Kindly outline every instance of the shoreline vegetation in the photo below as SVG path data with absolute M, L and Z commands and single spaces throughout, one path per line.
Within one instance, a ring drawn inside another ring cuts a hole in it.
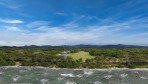
M 34 67 L 39 66 L 54 68 L 58 68 L 77 69 L 102 69 L 121 68 L 128 68 L 132 69 L 139 68 L 148 68 L 148 48 L 65 48 L 67 49 L 63 48 L 0 48 L 0 66 L 30 66 Z
M 96 68 L 92 69 L 88 68 L 60 68 L 50 67 L 36 66 L 0 66 L 0 70 L 2 68 L 31 68 L 42 69 L 46 69 L 59 70 L 104 70 L 102 71 L 107 70 L 144 70 L 148 71 L 148 68 L 131 68 L 133 69 L 129 68 L 116 68 L 118 67 L 110 68 Z

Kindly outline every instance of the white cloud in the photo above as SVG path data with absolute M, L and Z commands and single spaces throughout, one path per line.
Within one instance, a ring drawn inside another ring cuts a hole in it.
M 19 30 L 17 27 L 7 27 L 8 30 L 16 31 L 20 31 Z
M 31 28 L 36 28 L 41 26 L 45 26 L 49 25 L 50 22 L 46 21 L 34 21 L 30 23 L 25 26 Z
M 15 10 L 20 8 L 21 6 L 18 4 L 13 0 L 4 0 L 0 2 L 0 6 L 1 6 L 11 9 Z
M 16 20 L 4 19 L 0 19 L 0 22 L 12 24 L 16 24 L 25 23 L 21 20 Z
M 64 16 L 68 16 L 66 15 L 68 14 L 64 13 L 58 12 L 60 13 L 56 13 L 56 15 Z
M 120 22 L 115 22 L 111 24 L 103 25 L 101 25 L 97 24 L 92 26 L 92 25 L 84 27 L 77 24 L 76 23 L 75 21 L 71 23 L 72 22 L 66 23 L 71 25 L 66 26 L 68 25 L 64 24 L 66 25 L 57 26 L 55 27 L 49 26 L 49 23 L 45 21 L 41 22 L 38 21 L 32 22 L 24 26 L 25 27 L 20 29 L 20 28 L 16 26 L 14 26 L 7 28 L 10 31 L 0 31 L 0 45 L 18 45 L 16 46 L 25 45 L 66 45 L 87 44 L 118 44 L 120 43 L 125 44 L 144 45 L 148 45 L 148 40 L 146 39 L 148 36 L 148 31 L 141 32 L 140 30 L 145 29 L 147 29 L 148 30 L 146 25 L 148 21 L 148 18 L 145 18 L 141 19 L 134 19 L 126 21 Z M 21 29 L 25 29 L 26 27 L 31 28 L 27 31 L 32 30 L 29 32 L 20 32 Z M 130 33 L 129 34 L 127 33 L 130 29 Z M 138 30 L 138 32 L 137 33 L 133 33 L 131 32 L 136 32 Z M 102 22 L 105 23 L 106 19 Z M 12 31 L 16 31 L 17 32 L 12 32 Z M 36 31 L 40 31 L 41 32 L 36 32 Z M 136 31 L 133 30 L 137 29 Z
M 5 28 L 9 31 L 21 31 L 18 27 L 12 26 L 7 26 L 3 27 Z

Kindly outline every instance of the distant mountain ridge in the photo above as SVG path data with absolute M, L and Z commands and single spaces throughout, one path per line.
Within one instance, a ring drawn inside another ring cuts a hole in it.
M 47 45 L 39 46 L 35 45 L 23 46 L 0 46 L 0 48 L 148 48 L 148 46 L 144 46 L 132 45 L 116 44 L 118 45 L 87 45 L 82 44 L 78 45 L 65 45 L 57 46 Z

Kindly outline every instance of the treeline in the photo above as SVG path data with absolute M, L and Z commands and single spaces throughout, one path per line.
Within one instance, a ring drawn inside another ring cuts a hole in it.
M 89 55 L 96 56 L 95 58 L 96 59 L 92 60 L 92 64 L 94 60 L 94 67 L 95 67 L 95 63 L 96 65 L 100 64 L 100 67 L 119 67 L 123 68 L 121 67 L 136 68 L 148 68 L 148 49 L 146 48 L 125 48 L 121 49 L 117 48 L 114 48 L 110 49 L 86 49 L 86 51 L 87 51 L 91 54 Z M 101 64 L 102 63 L 104 64 Z
M 59 57 L 57 57 L 56 54 L 60 53 L 64 50 L 58 48 L 54 49 L 53 48 L 49 49 L 44 49 L 40 48 L 42 49 L 36 48 L 0 48 L 0 65 L 2 66 L 11 65 L 15 65 L 17 61 L 19 63 L 23 66 L 40 66 L 45 65 L 45 62 L 52 63 L 52 61 L 56 59 L 56 60 L 61 58 Z
M 117 48 L 109 48 L 111 49 L 103 48 L 78 48 L 80 49 L 73 48 L 69 48 L 65 49 L 61 48 L 45 48 L 47 49 L 41 48 L 0 48 L 0 66 L 15 65 L 17 64 L 23 66 L 40 66 L 51 67 L 70 68 L 104 68 L 117 67 L 121 68 L 125 67 L 132 68 L 148 68 L 148 49 L 146 48 L 125 48 L 121 49 Z M 78 52 L 81 51 L 85 51 L 91 53 L 89 54 L 96 57 L 93 59 L 88 59 L 84 62 L 81 60 L 83 59 L 75 60 L 69 57 L 66 58 L 61 56 L 57 56 L 57 54 L 59 54 L 63 52 L 64 51 L 69 51 L 72 53 Z

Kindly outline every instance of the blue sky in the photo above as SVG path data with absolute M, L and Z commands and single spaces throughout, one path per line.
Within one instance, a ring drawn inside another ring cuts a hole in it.
M 0 46 L 12 46 L 35 45 L 66 45 L 89 44 L 96 45 L 117 44 L 121 44 L 144 45 L 148 45 L 148 0 L 0 0 Z

